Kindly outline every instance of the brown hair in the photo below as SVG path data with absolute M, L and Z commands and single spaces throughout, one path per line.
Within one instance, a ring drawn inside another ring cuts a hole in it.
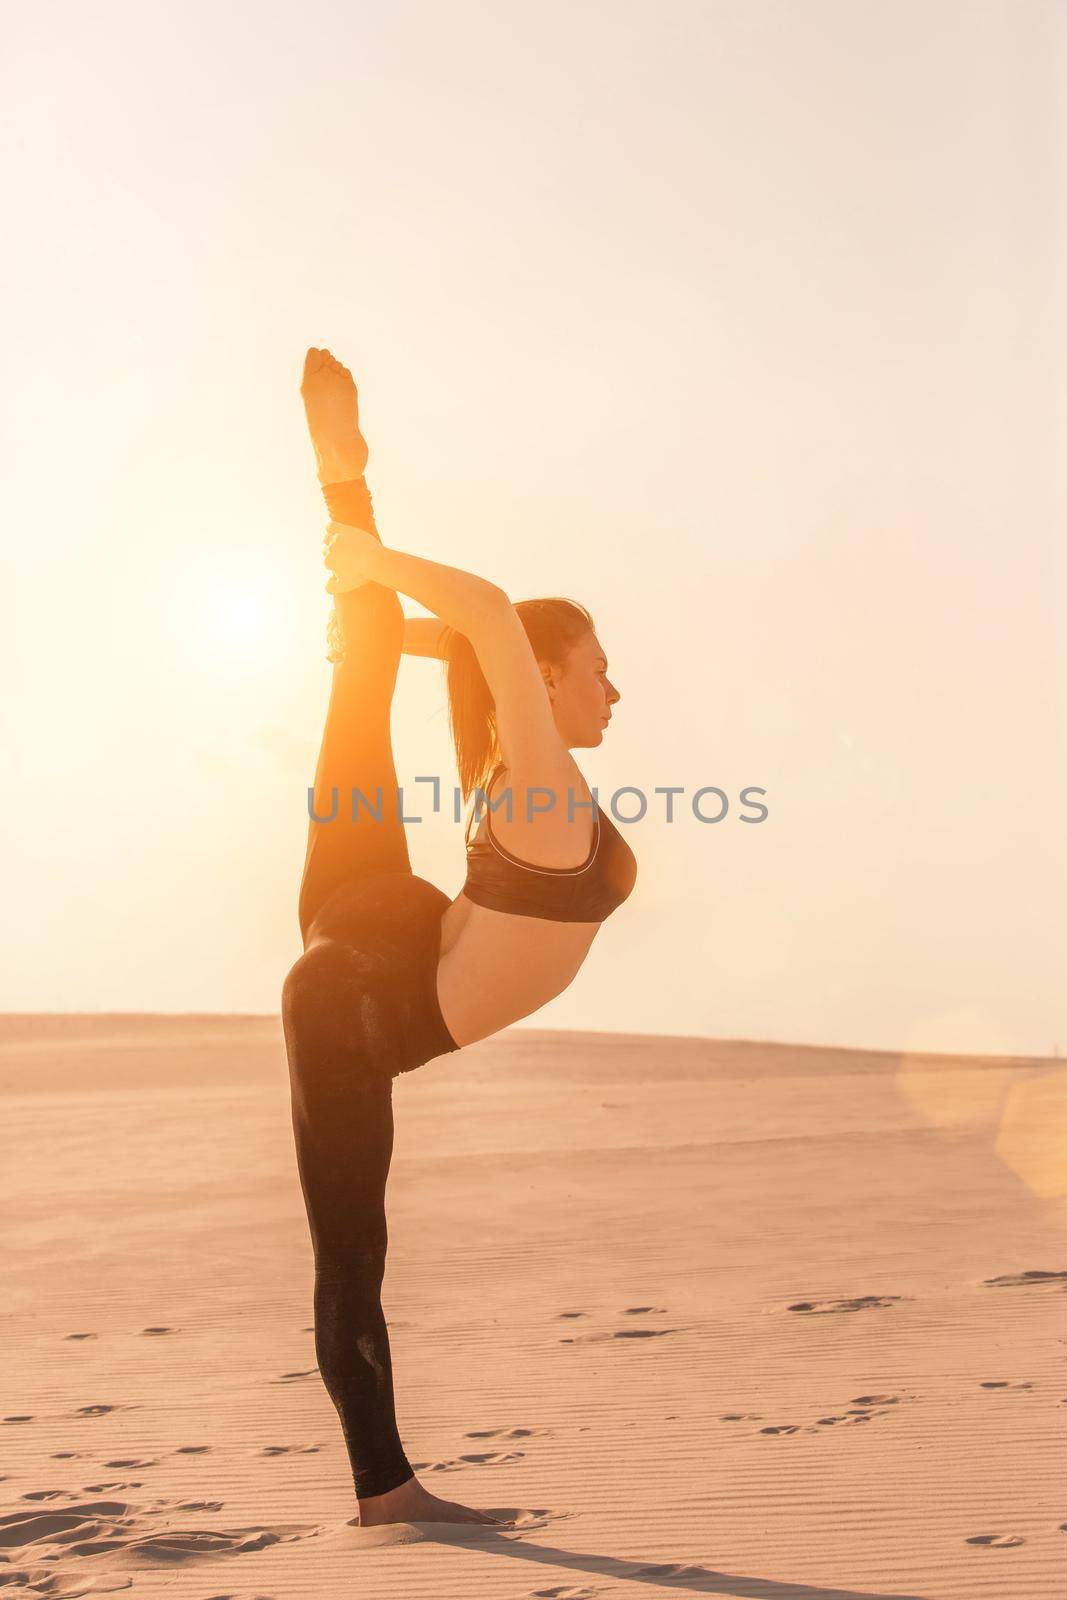
M 474 649 L 466 635 L 450 628 L 446 636 L 449 719 L 464 802 L 487 778 L 501 754 L 497 739 L 494 701 Z M 571 650 L 595 625 L 589 612 L 577 602 L 559 596 L 521 601 L 514 604 L 536 660 L 563 668 Z

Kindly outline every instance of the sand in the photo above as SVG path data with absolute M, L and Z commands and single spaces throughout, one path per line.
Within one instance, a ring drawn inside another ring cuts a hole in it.
M 1067 1063 L 897 1055 L 760 1043 L 516 1029 L 398 1079 L 385 1308 L 390 1323 L 401 1435 L 421 1480 L 434 1492 L 513 1519 L 505 1531 L 421 1524 L 360 1529 L 340 1425 L 315 1369 L 311 1322 L 312 1259 L 292 1146 L 285 1051 L 276 1017 L 0 1017 L 0 1087 L 5 1133 L 5 1357 L 0 1584 L 4 1594 L 238 1597 L 440 1600 L 708 1595 L 764 1600 L 852 1600 L 903 1596 L 1059 1600 L 1067 1593 Z

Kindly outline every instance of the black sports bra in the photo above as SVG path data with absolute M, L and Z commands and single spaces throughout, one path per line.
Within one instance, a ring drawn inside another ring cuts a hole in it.
M 467 877 L 461 892 L 474 903 L 501 912 L 561 922 L 602 922 L 630 895 L 637 877 L 637 861 L 628 844 L 602 809 L 596 805 L 592 850 L 584 864 L 573 868 L 542 867 L 526 863 L 508 852 L 492 833 L 491 811 L 486 808 L 486 837 L 467 842 Z M 503 767 L 495 768 L 484 793 L 491 800 L 492 784 Z

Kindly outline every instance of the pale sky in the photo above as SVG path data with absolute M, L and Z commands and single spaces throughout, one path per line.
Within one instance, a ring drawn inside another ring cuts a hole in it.
M 625 785 L 650 797 L 644 821 L 618 824 L 639 858 L 638 888 L 602 930 L 577 981 L 528 1025 L 997 1054 L 1067 1052 L 1064 358 L 1064 8 L 1049 3 L 814 0 L 393 4 L 46 4 L 9 16 L 5 90 L 4 429 L 6 752 L 0 1009 L 277 1012 L 283 975 L 300 952 L 296 905 L 310 783 L 328 687 L 321 506 L 297 388 L 305 347 L 327 343 L 357 375 L 379 525 L 388 544 L 484 574 L 517 598 L 565 593 L 591 609 L 622 697 L 605 744 L 577 758 L 604 806 Z M 393 718 L 400 777 L 455 776 L 439 665 L 404 661 Z M 462 826 L 445 813 L 414 829 L 414 868 L 454 896 L 463 882 Z M 697 822 L 691 796 L 714 784 L 732 798 L 721 824 Z M 744 787 L 765 788 L 766 823 L 739 821 Z M 684 788 L 673 825 L 655 788 Z

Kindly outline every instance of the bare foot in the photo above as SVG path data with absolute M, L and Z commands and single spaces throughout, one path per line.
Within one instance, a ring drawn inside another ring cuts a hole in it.
M 310 435 L 317 459 L 320 483 L 345 481 L 363 476 L 368 458 L 368 449 L 359 429 L 357 389 L 350 371 L 335 359 L 329 351 L 310 348 L 306 356 L 301 387 Z
M 359 1526 L 368 1526 L 396 1522 L 449 1522 L 507 1526 L 506 1522 L 471 1508 L 435 1496 L 427 1491 L 414 1476 L 401 1485 L 381 1495 L 359 1499 Z

